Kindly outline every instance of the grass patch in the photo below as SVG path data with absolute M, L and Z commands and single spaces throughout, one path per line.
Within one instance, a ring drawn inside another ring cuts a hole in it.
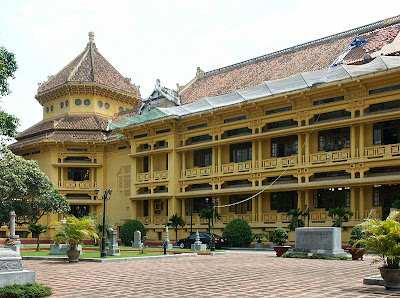
M 0 288 L 0 298 L 29 298 L 44 297 L 48 297 L 52 295 L 52 291 L 50 287 L 42 285 L 43 284 L 30 284 L 20 285 L 14 284 L 16 285 L 11 285 L 3 287 Z
M 316 259 L 335 260 L 349 260 L 350 258 L 351 257 L 343 256 L 330 256 L 322 254 L 310 253 L 290 253 L 288 252 L 284 254 L 283 253 L 282 257 L 287 258 L 292 258 L 311 259 Z
M 116 258 L 137 257 L 141 257 L 150 256 L 163 255 L 163 253 L 150 252 L 146 252 L 142 253 L 139 251 L 131 252 L 119 251 L 121 252 L 121 256 L 108 256 L 105 258 Z M 49 251 L 21 251 L 20 254 L 22 256 L 34 256 L 53 257 L 57 257 L 64 258 L 68 256 L 66 255 L 51 255 L 50 256 Z M 85 251 L 78 257 L 81 258 L 101 258 L 100 255 L 100 251 Z

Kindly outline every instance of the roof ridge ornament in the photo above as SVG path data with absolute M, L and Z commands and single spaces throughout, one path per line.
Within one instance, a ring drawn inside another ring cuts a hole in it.
M 90 31 L 88 34 L 89 38 L 89 42 L 92 43 L 94 42 L 94 34 L 95 36 L 94 32 Z

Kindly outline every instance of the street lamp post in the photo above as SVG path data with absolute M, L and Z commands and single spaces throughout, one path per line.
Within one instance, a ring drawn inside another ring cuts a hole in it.
M 211 201 L 212 215 L 212 236 L 210 248 L 210 251 L 215 251 L 215 244 L 214 227 L 214 221 L 215 207 L 215 203 L 217 203 L 218 205 L 219 200 L 218 198 L 216 199 L 213 198 Z M 208 198 L 207 198 L 206 199 L 207 204 L 209 200 Z
M 305 213 L 304 213 L 307 217 L 307 223 L 308 223 L 307 225 L 309 228 L 310 224 L 310 209 L 309 209 L 307 204 L 305 204 Z M 314 204 L 313 203 L 312 208 L 314 208 Z
M 190 235 L 194 234 L 193 233 L 192 229 L 193 223 L 193 200 L 191 197 L 190 202 L 190 213 L 191 219 L 190 228 L 191 226 L 190 231 Z
M 106 189 L 102 197 L 103 203 L 103 221 L 102 232 L 101 251 L 101 256 L 102 258 L 106 257 L 106 246 L 105 227 L 105 207 L 106 201 L 110 199 L 111 198 L 112 190 L 113 189 L 108 189 L 107 191 Z M 96 199 L 99 192 L 99 191 L 98 187 L 95 191 L 96 195 Z

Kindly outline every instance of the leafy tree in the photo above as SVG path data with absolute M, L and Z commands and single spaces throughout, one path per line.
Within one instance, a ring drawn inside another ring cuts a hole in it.
M 343 223 L 344 222 L 348 222 L 350 217 L 354 215 L 354 213 L 350 210 L 344 208 L 346 207 L 336 207 L 338 208 L 333 208 L 329 209 L 328 214 L 328 216 L 332 218 L 334 221 L 333 226 L 336 227 L 341 227 Z
M 21 225 L 32 223 L 36 223 L 44 215 L 50 213 L 68 213 L 70 209 L 67 199 L 57 191 L 49 179 L 39 168 L 37 161 L 31 160 L 26 160 L 22 157 L 15 155 L 8 149 L 4 145 L 0 145 L 0 196 L 2 199 L 0 202 L 0 223 L 9 224 L 9 211 L 15 211 L 16 215 L 16 224 Z
M 0 96 L 4 96 L 10 94 L 11 92 L 9 88 L 8 80 L 9 78 L 14 79 L 14 74 L 18 67 L 15 59 L 14 54 L 8 51 L 3 47 L 0 47 Z
M 32 237 L 34 237 L 36 234 L 37 236 L 37 247 L 36 251 L 39 251 L 40 249 L 39 244 L 40 246 L 40 239 L 39 241 L 40 234 L 45 233 L 47 230 L 49 226 L 48 225 L 36 224 L 31 223 L 30 225 L 29 223 L 28 230 L 32 233 Z
M 228 223 L 225 228 L 224 228 L 222 237 L 224 237 L 228 239 L 229 246 L 230 245 L 234 247 L 248 247 L 251 242 L 252 242 L 253 238 L 253 234 L 249 225 L 246 220 L 240 219 L 234 219 Z
M 7 51 L 4 47 L 0 47 L 0 97 L 5 96 L 11 93 L 8 82 L 8 78 L 14 79 L 14 74 L 18 67 L 13 53 Z M 12 115 L 8 114 L 0 109 L 0 135 L 7 140 L 16 136 L 16 130 L 19 125 L 19 119 Z
M 300 210 L 300 208 L 299 208 L 288 211 L 287 214 L 287 215 L 292 217 L 291 218 L 289 225 L 289 230 L 291 231 L 295 231 L 295 228 L 300 227 L 304 227 L 305 225 L 305 221 L 299 217 L 303 217 L 307 215 L 307 213 Z
M 211 222 L 213 215 L 213 208 L 207 207 L 203 209 L 202 208 L 199 212 L 199 215 L 200 219 L 207 219 L 208 221 L 208 231 L 211 232 Z M 221 215 L 214 209 L 214 218 L 217 219 L 221 219 Z
M 183 227 L 185 226 L 185 222 L 183 218 L 176 213 L 169 218 L 169 223 L 168 221 L 167 226 L 170 226 L 174 228 L 176 238 L 175 238 L 177 243 L 178 239 L 178 228 L 179 226 Z
M 145 239 L 146 234 L 146 230 L 143 224 L 140 222 L 136 220 L 129 220 L 123 224 L 120 229 L 120 235 L 119 235 L 121 240 L 124 244 L 126 246 L 131 246 L 134 239 L 134 235 L 135 231 L 139 230 L 141 232 L 141 236 L 142 240 Z

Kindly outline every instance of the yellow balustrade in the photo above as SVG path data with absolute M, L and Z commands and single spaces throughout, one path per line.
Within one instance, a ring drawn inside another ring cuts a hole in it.
M 94 187 L 91 182 L 87 181 L 65 181 L 64 184 L 64 188 L 73 189 L 89 189 Z
M 167 180 L 168 178 L 168 171 L 166 170 L 162 171 L 157 171 L 153 173 L 154 179 L 155 180 Z
M 168 178 L 168 171 L 166 170 L 162 171 L 157 171 L 152 173 L 150 172 L 142 173 L 138 173 L 137 176 L 137 182 L 142 182 L 156 180 L 167 180 Z
M 142 223 L 143 224 L 149 224 L 150 222 L 150 217 L 136 217 L 136 220 Z
M 208 176 L 212 174 L 212 166 L 207 166 L 209 167 L 199 167 L 187 169 L 184 172 L 184 178 L 191 178 Z
M 243 172 L 247 172 L 251 170 L 251 161 L 246 161 L 248 162 L 237 163 L 233 163 L 222 165 L 222 172 L 223 174 L 238 173 Z
M 310 212 L 310 221 L 315 222 L 323 222 L 327 220 L 328 218 L 328 212 L 326 211 L 312 211 L 314 212 Z
M 262 167 L 263 169 L 267 169 L 276 168 L 277 167 L 277 163 L 278 159 L 276 158 L 274 158 L 272 159 L 263 160 L 262 163 Z
M 262 216 L 262 222 L 269 223 L 273 223 L 277 222 L 277 218 L 278 214 L 276 213 L 263 213 Z
M 371 147 L 366 147 L 364 152 L 365 152 L 364 156 L 368 158 L 372 158 L 381 157 L 385 155 L 385 146 L 375 146 Z
M 144 173 L 138 173 L 137 176 L 137 181 L 139 182 L 150 181 L 151 175 L 151 173 L 150 172 L 146 172 Z
M 337 162 L 346 161 L 350 159 L 351 159 L 351 154 L 350 150 L 341 150 L 337 151 L 323 152 L 310 154 L 310 163 L 315 164 L 322 163 Z
M 154 216 L 154 219 L 153 217 L 154 224 L 165 225 L 168 221 L 168 217 L 166 216 Z

